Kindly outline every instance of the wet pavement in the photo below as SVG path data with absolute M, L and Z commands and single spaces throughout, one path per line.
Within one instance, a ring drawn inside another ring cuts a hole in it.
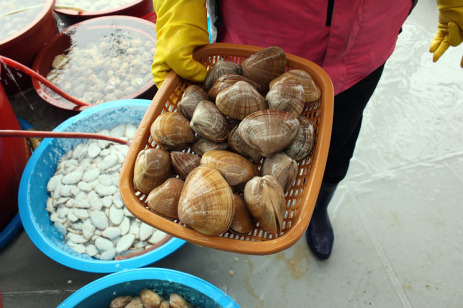
M 286 251 L 266 256 L 249 256 L 203 248 L 188 243 L 168 257 L 149 266 L 169 268 L 189 273 L 206 280 L 226 292 L 242 307 L 460 307 L 463 302 L 463 233 L 463 70 L 459 66 L 463 50 L 462 46 L 448 51 L 438 63 L 432 63 L 432 56 L 427 50 L 435 30 L 437 15 L 434 0 L 422 0 L 405 24 L 395 52 L 387 64 L 380 84 L 365 112 L 364 121 L 356 150 L 347 178 L 340 184 L 329 208 L 335 232 L 335 242 L 332 257 L 324 262 L 319 261 L 309 252 L 304 238 Z M 0 253 L 0 288 L 4 307 L 54 307 L 84 285 L 104 275 L 81 272 L 63 266 L 50 259 L 35 247 L 23 231 L 17 238 Z M 50 130 L 75 113 L 60 110 L 41 101 L 32 90 L 12 97 L 10 101 L 18 115 L 31 122 L 38 129 Z

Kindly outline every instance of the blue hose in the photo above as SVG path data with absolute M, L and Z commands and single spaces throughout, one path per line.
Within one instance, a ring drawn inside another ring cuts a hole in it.
M 17 213 L 9 223 L 0 233 L 0 251 L 10 243 L 23 228 L 22 225 L 19 213 Z

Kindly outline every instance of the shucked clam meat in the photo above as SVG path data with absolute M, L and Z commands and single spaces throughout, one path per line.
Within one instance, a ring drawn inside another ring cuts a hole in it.
M 152 79 L 151 68 L 150 64 L 155 51 L 155 38 L 149 40 L 143 32 L 128 30 L 116 22 L 110 30 L 102 30 L 97 28 L 93 31 L 89 31 L 82 40 L 82 31 L 75 31 L 75 33 L 68 33 L 73 45 L 63 53 L 56 56 L 60 64 L 50 68 L 46 78 L 66 93 L 90 104 L 96 104 L 128 97 L 149 84 Z M 66 101 L 60 95 L 45 87 L 46 93 L 58 101 Z

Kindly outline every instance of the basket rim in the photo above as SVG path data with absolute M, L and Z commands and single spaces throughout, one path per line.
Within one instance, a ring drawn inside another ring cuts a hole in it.
M 311 204 L 312 211 L 299 212 L 290 229 L 283 234 L 262 241 L 244 240 L 237 238 L 231 238 L 220 236 L 208 236 L 157 215 L 143 206 L 138 206 L 142 202 L 135 194 L 133 182 L 134 162 L 139 152 L 144 149 L 150 133 L 149 129 L 154 115 L 159 114 L 164 107 L 165 101 L 173 92 L 178 84 L 182 80 L 175 72 L 171 71 L 153 99 L 150 107 L 145 114 L 141 122 L 136 135 L 133 140 L 122 167 L 119 186 L 122 198 L 128 209 L 138 218 L 148 224 L 155 226 L 165 232 L 201 247 L 207 247 L 232 252 L 255 255 L 265 255 L 275 253 L 287 249 L 298 241 L 303 235 L 309 224 L 321 184 L 325 167 L 329 147 L 333 114 L 334 92 L 331 80 L 327 73 L 319 66 L 313 62 L 294 55 L 286 54 L 288 66 L 292 68 L 300 68 L 306 70 L 318 84 L 322 92 L 322 97 L 320 101 L 323 112 L 320 113 L 319 122 L 318 142 L 314 151 L 312 167 L 309 175 L 311 179 L 304 187 L 300 202 Z M 265 48 L 256 46 L 221 43 L 213 43 L 199 48 L 194 53 L 194 58 L 197 59 L 205 56 L 220 55 L 243 57 L 247 57 L 251 54 Z

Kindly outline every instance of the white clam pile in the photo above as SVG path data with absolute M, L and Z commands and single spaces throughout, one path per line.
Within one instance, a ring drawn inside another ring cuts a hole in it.
M 78 0 L 80 1 L 72 0 L 57 0 L 58 7 L 66 8 L 66 7 L 78 9 L 88 12 L 93 12 L 118 8 L 129 4 L 134 2 L 134 0 Z
M 46 78 L 66 93 L 90 104 L 97 104 L 126 97 L 139 90 L 152 81 L 151 62 L 155 52 L 155 41 L 149 38 L 143 34 L 133 30 L 126 30 L 123 25 L 99 31 L 87 30 L 85 36 L 77 30 L 73 38 L 72 46 L 64 53 L 56 55 L 53 60 L 51 69 Z M 64 98 L 50 89 L 46 88 L 47 93 L 57 100 L 67 102 Z
M 41 0 L 13 0 L 11 1 L 0 1 L 0 42 L 18 33 L 31 23 L 39 14 L 45 6 L 45 1 Z
M 118 189 L 119 177 L 119 172 L 129 147 L 103 140 L 91 140 L 80 144 L 62 156 L 54 174 L 47 183 L 47 189 L 49 193 L 46 208 L 50 215 L 50 219 L 69 247 L 79 253 L 103 260 L 111 260 L 132 253 L 138 253 L 166 239 L 167 234 L 140 221 L 129 212 L 122 200 Z M 136 128 L 133 124 L 115 126 L 112 130 L 102 130 L 98 133 L 131 140 L 135 134 Z

